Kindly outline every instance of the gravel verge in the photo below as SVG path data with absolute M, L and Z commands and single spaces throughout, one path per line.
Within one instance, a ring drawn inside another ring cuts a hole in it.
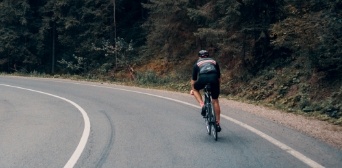
M 342 149 L 342 126 L 334 125 L 330 123 L 312 118 L 294 114 L 271 109 L 265 107 L 244 103 L 231 100 L 221 99 L 220 101 L 223 103 L 227 103 L 231 107 L 243 110 L 268 119 L 285 126 L 299 131 L 306 134 L 310 136 L 321 140 L 337 148 Z

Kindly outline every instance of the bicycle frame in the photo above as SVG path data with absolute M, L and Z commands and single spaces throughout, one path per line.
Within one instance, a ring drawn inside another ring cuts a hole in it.
M 207 84 L 204 89 L 204 100 L 206 112 L 205 120 L 207 127 L 208 134 L 211 135 L 211 134 L 213 135 L 215 140 L 217 141 L 217 137 L 216 122 L 216 117 L 212 102 L 211 93 L 211 88 L 210 84 Z

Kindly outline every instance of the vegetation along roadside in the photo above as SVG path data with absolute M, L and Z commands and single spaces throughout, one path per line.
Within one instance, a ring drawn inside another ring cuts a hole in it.
M 280 109 L 284 111 L 314 117 L 342 126 L 342 52 L 341 48 L 342 24 L 341 14 L 342 0 L 312 0 L 304 1 L 282 0 L 162 0 L 155 1 L 139 0 L 94 1 L 90 0 L 49 0 L 33 1 L 22 0 L 12 1 L 6 0 L 0 2 L 0 71 L 7 74 L 44 75 L 51 77 L 67 77 L 114 82 L 122 82 L 132 85 L 153 87 L 188 92 L 191 67 L 196 59 L 196 53 L 201 49 L 207 49 L 214 58 L 219 61 L 222 72 L 222 96 L 228 98 Z

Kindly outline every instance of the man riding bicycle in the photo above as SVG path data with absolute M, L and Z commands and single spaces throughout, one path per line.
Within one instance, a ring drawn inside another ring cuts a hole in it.
M 218 133 L 219 132 L 221 131 L 220 122 L 220 107 L 218 98 L 220 93 L 220 79 L 221 75 L 219 66 L 217 62 L 213 59 L 209 58 L 209 54 L 208 51 L 204 50 L 200 50 L 198 54 L 199 58 L 195 64 L 194 63 L 191 82 L 192 89 L 190 92 L 191 95 L 194 95 L 195 99 L 197 100 L 202 108 L 201 115 L 205 117 L 205 112 L 204 103 L 201 95 L 199 91 L 204 88 L 206 84 L 210 83 L 211 85 L 212 101 L 216 115 L 217 129 Z

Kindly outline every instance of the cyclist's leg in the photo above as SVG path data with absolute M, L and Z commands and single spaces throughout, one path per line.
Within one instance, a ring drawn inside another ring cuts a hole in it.
M 220 107 L 218 98 L 220 93 L 220 88 L 219 83 L 215 81 L 216 82 L 212 83 L 212 101 L 214 108 L 216 116 L 216 119 L 217 123 L 220 123 Z
M 199 78 L 194 84 L 194 89 L 193 91 L 195 99 L 197 100 L 201 107 L 203 107 L 204 103 L 201 95 L 200 90 L 204 88 L 204 86 L 201 81 L 203 79 Z
M 216 122 L 219 123 L 220 123 L 220 109 L 219 100 L 217 99 L 212 99 L 212 102 L 214 107 L 216 118 Z
M 195 99 L 197 100 L 201 107 L 203 107 L 204 103 L 201 95 L 199 91 L 199 90 L 194 89 L 193 91 Z

